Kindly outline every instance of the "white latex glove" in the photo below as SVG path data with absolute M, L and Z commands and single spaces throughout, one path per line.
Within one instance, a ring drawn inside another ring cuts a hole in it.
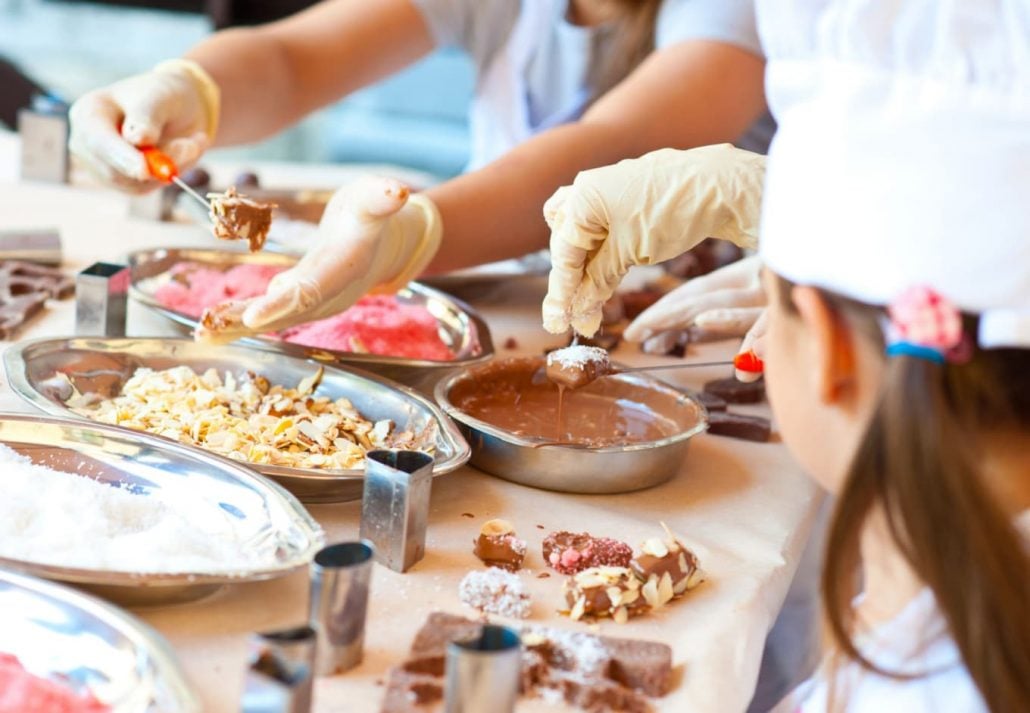
M 723 144 L 684 151 L 665 149 L 634 159 L 579 173 L 572 186 L 561 187 L 547 202 L 543 212 L 552 232 L 550 244 L 552 259 L 548 293 L 543 304 L 543 325 L 551 333 L 562 333 L 570 327 L 584 336 L 593 336 L 601 323 L 601 308 L 632 265 L 654 264 L 677 256 L 709 237 L 727 239 L 744 248 L 755 248 L 766 157 Z
M 409 187 L 393 179 L 366 176 L 339 189 L 330 200 L 319 225 L 317 241 L 294 267 L 277 275 L 270 283 L 265 295 L 242 301 L 229 302 L 208 311 L 216 320 L 197 329 L 197 339 L 211 342 L 231 341 L 240 337 L 278 330 L 324 318 L 345 310 L 367 293 L 390 294 L 396 292 L 424 270 L 439 248 L 443 236 L 439 211 L 429 198 L 421 194 L 409 197 Z
M 692 279 L 668 293 L 638 316 L 624 331 L 624 339 L 634 342 L 643 342 L 665 332 L 678 331 L 695 326 L 707 332 L 731 336 L 742 336 L 752 327 L 763 310 L 766 300 L 761 281 L 761 265 L 758 256 L 751 256 L 720 268 L 706 275 Z
M 172 158 L 181 171 L 194 164 L 211 143 L 216 131 L 219 109 L 219 91 L 210 76 L 196 63 L 185 60 L 173 60 L 161 64 L 151 71 L 130 77 L 84 95 L 71 106 L 69 148 L 99 180 L 132 192 L 146 191 L 161 185 L 151 177 L 138 147 L 156 146 Z

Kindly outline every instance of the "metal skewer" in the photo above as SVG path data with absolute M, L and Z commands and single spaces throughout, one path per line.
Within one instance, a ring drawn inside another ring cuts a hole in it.
M 140 149 L 144 156 L 149 170 L 153 177 L 163 181 L 173 183 L 189 196 L 202 204 L 211 218 L 219 221 L 224 228 L 233 236 L 236 232 L 227 220 L 213 211 L 211 203 L 208 199 L 202 196 L 180 178 L 176 164 L 167 154 L 154 147 L 145 147 Z

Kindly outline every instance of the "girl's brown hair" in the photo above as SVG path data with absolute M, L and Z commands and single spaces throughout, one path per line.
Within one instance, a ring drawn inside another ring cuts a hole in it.
M 614 22 L 611 31 L 614 37 L 604 53 L 600 53 L 602 32 L 596 34 L 593 42 L 591 68 L 588 79 L 592 92 L 592 99 L 596 100 L 629 75 L 655 48 L 655 31 L 658 13 L 662 0 L 607 0 L 613 7 Z
M 967 364 L 940 364 L 914 357 L 896 356 L 889 358 L 880 399 L 841 490 L 828 533 L 821 589 L 828 630 L 840 652 L 868 669 L 887 676 L 908 677 L 879 668 L 864 656 L 852 639 L 856 626 L 852 603 L 860 589 L 860 533 L 875 507 L 884 513 L 894 541 L 912 569 L 932 591 L 968 671 L 992 712 L 1030 711 L 1030 552 L 1013 519 L 1013 503 L 1003 504 L 999 492 L 983 475 L 987 439 L 997 435 L 1027 438 L 1030 433 L 1030 350 L 1014 349 L 976 350 Z M 884 310 L 823 292 L 829 306 L 863 335 L 884 342 L 879 325 Z M 779 298 L 786 309 L 796 311 L 790 298 L 790 282 L 780 279 Z M 965 334 L 976 334 L 977 318 L 964 317 Z M 1024 488 L 1030 480 L 1029 462 L 1019 477 Z

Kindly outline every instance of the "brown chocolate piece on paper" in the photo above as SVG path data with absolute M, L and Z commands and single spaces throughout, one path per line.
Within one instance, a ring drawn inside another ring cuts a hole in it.
M 534 695 L 544 689 L 558 692 L 569 705 L 592 711 L 646 711 L 652 708 L 646 696 L 658 697 L 666 694 L 671 684 L 672 650 L 661 643 L 601 636 L 585 633 L 531 626 L 523 632 L 523 695 Z M 436 611 L 430 615 L 416 636 L 408 661 L 391 671 L 387 691 L 381 710 L 385 713 L 407 713 L 437 711 L 442 708 L 441 701 L 433 698 L 442 688 L 447 644 L 452 641 L 473 638 L 480 634 L 482 623 Z
M 771 434 L 771 422 L 766 418 L 728 412 L 710 412 L 708 433 L 735 438 L 760 442 L 767 442 Z
M 703 390 L 707 393 L 715 395 L 732 404 L 743 404 L 758 403 L 764 400 L 765 396 L 764 380 L 760 379 L 753 382 L 742 382 L 733 377 L 729 377 L 708 382 L 704 385 Z
M 654 304 L 665 294 L 661 290 L 646 289 L 619 293 L 622 299 L 625 317 L 630 320 L 634 319 Z
M 75 286 L 74 277 L 65 274 L 58 269 L 20 261 L 10 260 L 0 262 L 0 339 L 9 339 L 28 320 L 43 309 L 48 299 L 63 299 L 74 294 Z

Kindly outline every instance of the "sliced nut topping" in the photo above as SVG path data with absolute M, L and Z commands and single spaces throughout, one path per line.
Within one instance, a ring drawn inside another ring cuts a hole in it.
M 571 620 L 577 621 L 582 618 L 585 611 L 586 601 L 586 597 L 581 595 L 577 600 L 569 614 Z
M 624 607 L 620 607 L 615 609 L 612 615 L 613 620 L 618 624 L 625 624 L 628 620 L 628 610 Z
M 669 551 L 665 544 L 658 538 L 650 538 L 642 544 L 642 550 L 645 554 L 660 558 L 664 557 L 669 554 Z
M 641 592 L 647 604 L 652 608 L 657 608 L 660 606 L 659 601 L 657 580 L 652 577 L 642 587 Z
M 670 574 L 666 571 L 658 581 L 657 592 L 658 590 L 658 600 L 660 605 L 664 605 L 673 599 L 674 594 L 672 582 Z

